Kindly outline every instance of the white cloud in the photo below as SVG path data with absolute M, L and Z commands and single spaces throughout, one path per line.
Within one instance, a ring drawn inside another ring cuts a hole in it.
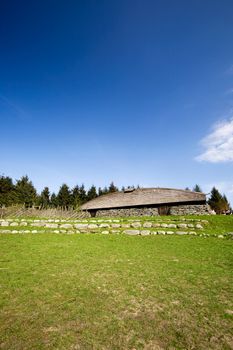
M 204 148 L 204 152 L 195 158 L 198 161 L 204 161 L 213 163 L 226 162 L 233 162 L 233 117 L 228 120 L 223 121 L 218 123 L 213 126 L 213 131 L 204 138 L 201 142 Z

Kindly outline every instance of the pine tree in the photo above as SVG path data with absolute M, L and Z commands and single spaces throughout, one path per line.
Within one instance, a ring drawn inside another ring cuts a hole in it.
M 15 187 L 11 178 L 7 176 L 0 176 L 0 207 L 4 206 L 8 206 L 14 204 L 14 201 Z
M 58 204 L 58 205 L 64 209 L 68 209 L 71 204 L 71 194 L 69 188 L 67 184 L 63 184 L 60 188 L 57 196 Z
M 71 202 L 74 208 L 76 208 L 80 206 L 80 189 L 78 185 L 76 185 L 72 190 L 71 198 Z
M 58 202 L 57 197 L 55 193 L 52 193 L 50 200 L 50 203 L 51 207 L 56 208 L 58 206 Z
M 101 196 L 103 193 L 103 191 L 101 187 L 99 187 L 98 190 L 98 196 Z
M 50 204 L 50 192 L 48 187 L 44 187 L 44 188 L 41 193 L 39 199 L 39 205 L 43 208 L 48 208 Z
M 93 199 L 97 197 L 97 193 L 96 188 L 93 184 L 89 190 L 88 189 L 87 195 L 87 199 L 88 201 Z
M 29 179 L 27 175 L 22 177 L 20 178 L 22 179 L 17 180 L 15 187 L 15 199 L 16 203 L 20 204 L 24 204 L 26 207 L 30 207 L 34 205 L 36 201 L 37 195 L 36 190 L 32 183 Z
M 196 184 L 193 189 L 194 192 L 202 192 L 202 191 L 199 185 L 197 184 Z
M 230 203 L 229 203 L 227 198 L 225 194 L 223 194 L 222 199 L 222 210 L 225 212 L 231 211 L 231 208 Z
M 82 184 L 79 190 L 80 196 L 80 205 L 84 204 L 87 200 L 87 197 L 85 188 L 84 184 Z
M 112 181 L 109 186 L 109 189 L 108 189 L 110 193 L 117 192 L 118 190 L 118 189 L 114 184 Z
M 218 214 L 220 214 L 222 212 L 223 202 L 223 198 L 219 191 L 214 187 L 213 188 L 211 191 L 211 195 L 209 201 L 208 199 L 208 203 L 213 210 Z
M 109 193 L 109 189 L 105 186 L 102 191 L 102 194 L 108 194 Z

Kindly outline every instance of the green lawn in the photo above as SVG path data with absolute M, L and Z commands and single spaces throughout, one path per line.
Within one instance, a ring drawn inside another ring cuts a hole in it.
M 20 235 L 1 234 L 1 344 L 0 349 L 153 349 L 233 349 L 233 240 L 187 236 L 153 236 L 143 237 L 139 236 L 87 234 L 67 235 L 48 234 L 30 234 Z

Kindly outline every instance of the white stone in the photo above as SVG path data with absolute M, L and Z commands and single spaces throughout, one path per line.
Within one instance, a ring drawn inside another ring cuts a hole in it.
M 110 227 L 115 228 L 120 228 L 122 226 L 120 224 L 114 223 L 110 225 L 112 226 Z
M 176 228 L 178 226 L 175 224 L 168 224 L 168 227 L 171 228 Z
M 125 223 L 121 225 L 123 229 L 124 228 L 130 228 L 130 224 L 127 224 Z
M 105 230 L 101 231 L 102 234 L 109 234 L 109 231 Z
M 9 226 L 9 222 L 5 221 L 4 220 L 1 224 L 1 226 L 5 227 L 8 226 Z
M 174 231 L 166 231 L 166 234 L 170 235 L 174 234 Z
M 161 225 L 162 228 L 167 228 L 169 226 L 167 225 L 169 224 L 163 223 Z
M 67 228 L 65 229 L 73 228 L 73 225 L 71 224 L 64 224 L 60 225 L 60 228 Z M 57 224 L 56 223 L 56 225 L 57 225 Z M 76 226 L 77 226 L 77 225 L 76 224 Z
M 12 230 L 11 233 L 15 234 L 19 232 L 18 230 Z
M 98 225 L 96 224 L 89 224 L 88 227 L 88 229 L 97 229 L 98 227 Z
M 131 227 L 136 228 L 137 228 L 141 227 L 141 223 L 139 222 L 133 222 L 132 224 L 131 222 Z
M 196 228 L 199 229 L 203 229 L 203 226 L 200 224 L 196 224 Z
M 106 223 L 102 223 L 98 226 L 101 228 L 109 228 L 110 226 L 110 225 Z
M 162 225 L 159 223 L 153 223 L 153 227 L 160 227 Z
M 81 224 L 75 224 L 74 227 L 78 229 L 84 229 L 88 228 L 88 224 L 84 224 L 80 223 Z
M 46 228 L 58 228 L 58 224 L 54 223 L 46 223 Z M 72 225 L 71 226 L 72 228 Z
M 143 225 L 144 228 L 151 228 L 152 227 L 152 223 L 150 222 L 145 222 Z
M 222 235 L 218 235 L 218 238 L 224 238 L 224 236 Z
M 20 225 L 16 222 L 13 222 L 9 225 L 12 226 L 17 226 Z
M 140 233 L 143 237 L 144 236 L 150 235 L 150 231 L 148 230 L 141 230 Z
M 157 231 L 157 234 L 165 235 L 167 233 L 164 231 Z
M 187 232 L 183 231 L 176 231 L 176 234 L 181 235 L 187 235 Z
M 181 223 L 183 224 L 178 224 L 177 227 L 180 228 L 187 228 L 187 224 L 185 224 Z
M 20 226 L 27 226 L 28 225 L 27 222 L 22 222 L 21 221 Z
M 32 234 L 37 233 L 39 232 L 36 230 L 32 230 L 31 233 L 34 233 Z
M 128 235 L 139 235 L 140 233 L 140 231 L 138 230 L 125 230 L 124 233 Z

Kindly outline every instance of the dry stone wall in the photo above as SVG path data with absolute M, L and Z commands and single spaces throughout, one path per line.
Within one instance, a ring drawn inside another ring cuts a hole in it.
M 111 209 L 101 210 L 97 210 L 96 215 L 98 217 L 115 217 L 117 216 L 121 217 L 136 216 L 157 216 L 158 214 L 158 208 L 140 208 L 134 207 L 136 208 L 129 208 Z
M 210 214 L 210 207 L 206 204 L 197 204 L 195 205 L 186 205 L 172 206 L 170 210 L 170 215 L 203 215 Z
M 158 208 L 147 207 L 143 208 L 139 208 L 135 207 L 136 208 L 129 208 L 113 209 L 97 210 L 96 215 L 98 217 L 115 217 L 142 216 L 155 216 L 159 215 L 159 213 Z M 210 213 L 210 209 L 208 205 L 206 204 L 194 204 L 196 205 L 189 204 L 191 205 L 183 205 L 171 206 L 170 209 L 170 215 L 205 215 Z

